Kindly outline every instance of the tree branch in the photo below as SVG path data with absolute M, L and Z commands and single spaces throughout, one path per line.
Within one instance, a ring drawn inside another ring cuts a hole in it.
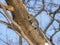
M 6 18 L 7 18 L 18 28 L 21 32 L 22 36 L 30 42 L 30 44 L 32 44 L 33 45 L 33 44 L 26 36 L 20 26 L 13 20 L 11 18 L 8 13 L 7 13 L 5 8 L 0 1 L 1 6 L 3 9 L 5 13 Z
M 60 7 L 54 12 L 49 14 L 54 14 L 53 15 L 52 19 L 51 17 L 51 22 L 47 25 L 44 31 L 45 35 L 46 33 L 46 32 L 50 26 L 54 21 L 55 14 L 59 11 Z M 52 15 L 50 15 L 50 16 L 51 16 Z
M 14 11 L 14 9 L 10 4 L 9 6 L 2 4 L 6 9 L 6 10 L 13 11 Z M 1 5 L 0 3 L 0 8 L 2 8 Z
M 19 37 L 19 45 L 22 45 L 22 37 Z
M 50 38 L 50 40 L 52 43 L 54 45 L 53 40 L 54 35 L 60 31 L 56 31 L 56 29 L 53 25 L 55 31 Z
M 27 13 L 25 8 L 24 7 L 22 2 L 21 4 L 21 0 L 6 0 L 8 4 L 13 6 L 15 11 L 11 13 L 15 16 L 14 19 L 14 20 L 9 17 L 11 16 L 8 16 L 8 13 L 7 13 L 5 8 L 1 5 L 5 13 L 8 18 L 9 19 L 11 19 L 10 20 L 13 24 L 13 25 L 17 27 L 18 30 L 15 31 L 19 32 L 19 34 L 21 34 L 23 38 L 24 38 L 32 45 L 44 45 L 46 41 L 45 38 L 41 38 L 41 36 L 39 36 L 35 30 L 35 29 L 32 28 L 32 24 L 31 26 L 29 22 L 28 23 L 28 19 L 27 19 L 29 14 Z M 42 33 L 42 35 L 43 35 L 43 34 Z M 43 40 L 43 41 L 42 42 L 42 40 Z M 20 36 L 20 35 L 19 35 L 19 36 Z
M 10 25 L 8 23 L 1 20 L 0 19 L 0 23 L 6 25 Z

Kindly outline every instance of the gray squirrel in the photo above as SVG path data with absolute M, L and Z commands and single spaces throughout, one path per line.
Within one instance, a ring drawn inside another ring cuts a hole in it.
M 39 26 L 38 20 L 34 17 L 36 16 L 33 16 L 31 13 L 28 17 L 28 19 L 32 26 L 37 32 L 40 36 L 41 38 L 45 38 L 46 40 L 49 44 L 49 45 L 53 45 L 51 43 L 47 38 L 40 27 Z
M 39 25 L 39 24 L 36 18 L 31 14 L 30 14 L 28 18 L 29 22 L 31 23 L 33 28 L 35 29 L 40 26 Z
M 35 15 L 34 17 L 31 13 L 28 18 L 28 19 L 32 26 L 43 39 L 45 37 L 41 34 L 43 34 L 41 28 L 39 28 L 39 24 L 37 19 L 35 17 Z

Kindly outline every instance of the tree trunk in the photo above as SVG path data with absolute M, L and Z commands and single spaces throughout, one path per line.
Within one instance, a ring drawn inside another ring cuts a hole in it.
M 28 13 L 27 10 L 25 8 L 22 2 L 21 2 L 21 0 L 6 0 L 7 3 L 8 5 L 12 5 L 14 7 L 14 11 L 12 12 L 13 19 L 14 21 L 17 22 L 18 25 L 21 27 L 24 33 L 24 35 L 21 34 L 21 31 L 19 29 L 15 30 L 16 31 L 18 32 L 19 36 L 22 35 L 23 38 L 25 38 L 30 43 L 30 45 L 44 45 L 46 41 L 46 39 L 44 37 L 43 38 L 37 34 L 37 32 L 32 28 L 32 25 L 29 23 L 29 21 L 28 21 L 28 16 L 29 14 Z M 15 27 L 16 28 L 16 27 Z M 43 34 L 42 35 L 43 35 Z M 25 35 L 25 36 L 24 36 Z

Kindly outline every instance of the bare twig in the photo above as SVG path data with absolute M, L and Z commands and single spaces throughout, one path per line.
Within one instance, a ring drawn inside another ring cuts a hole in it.
M 0 23 L 6 25 L 10 25 L 8 23 L 1 20 L 0 19 Z
M 60 29 L 60 22 L 59 24 L 59 31 Z
M 45 5 L 45 0 L 42 0 L 43 5 L 40 10 L 39 10 L 37 14 L 35 14 L 35 17 L 39 15 L 44 9 Z
M 39 13 L 35 14 L 35 17 L 39 15 L 43 10 L 43 7 L 41 7 L 41 9 L 37 12 Z
M 19 37 L 19 44 L 22 45 L 22 37 Z
M 55 31 L 50 38 L 50 40 L 52 43 L 53 44 L 54 44 L 52 40 L 52 39 L 56 33 L 60 32 L 58 30 L 57 32 L 55 26 L 53 26 L 53 27 Z
M 46 27 L 44 31 L 45 35 L 46 33 L 46 32 L 50 26 L 54 21 L 54 19 L 55 15 L 54 15 L 51 21 Z
M 6 42 L 0 38 L 0 40 L 4 43 L 8 45 L 10 45 L 10 44 Z
M 1 14 L 7 19 L 8 23 L 10 23 L 8 19 L 6 18 L 5 14 L 2 14 L 4 13 L 0 11 Z
M 43 7 L 43 11 L 45 7 L 45 0 L 42 0 Z
M 51 18 L 51 22 L 47 25 L 44 31 L 45 35 L 46 33 L 46 32 L 50 26 L 54 21 L 55 14 L 59 11 L 60 7 L 54 12 L 53 13 L 53 18 Z
M 60 4 L 56 4 L 52 2 L 44 2 L 49 5 L 49 4 L 52 4 L 53 6 L 60 6 Z M 42 1 L 40 1 L 41 3 Z M 48 3 L 50 3 L 48 4 Z
M 53 45 L 52 39 L 57 32 L 60 32 L 58 31 L 57 31 L 53 34 L 52 35 L 50 38 L 50 40 L 52 43 Z
M 56 21 L 59 23 L 60 23 L 60 20 L 54 19 Z M 52 16 L 49 17 L 54 18 Z
M 0 19 L 0 23 L 6 25 L 8 28 L 13 29 L 15 28 L 12 27 L 14 26 L 10 24 L 1 20 Z

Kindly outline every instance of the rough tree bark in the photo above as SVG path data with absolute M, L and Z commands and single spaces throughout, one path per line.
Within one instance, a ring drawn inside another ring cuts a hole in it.
M 31 45 L 44 45 L 47 41 L 43 36 L 43 38 L 37 34 L 37 32 L 33 29 L 31 24 L 29 23 L 28 18 L 29 13 L 27 12 L 25 8 L 23 2 L 22 4 L 21 0 L 6 0 L 7 4 L 10 5 L 14 7 L 14 11 L 12 11 L 13 20 L 16 22 L 17 22 L 18 26 L 19 24 L 22 29 L 25 35 L 28 39 L 26 39 L 30 44 Z M 21 31 L 17 28 L 14 26 L 16 32 L 17 31 L 19 34 L 19 36 L 23 36 L 21 37 L 25 38 L 21 33 Z M 42 35 L 43 35 L 43 34 L 42 33 Z

